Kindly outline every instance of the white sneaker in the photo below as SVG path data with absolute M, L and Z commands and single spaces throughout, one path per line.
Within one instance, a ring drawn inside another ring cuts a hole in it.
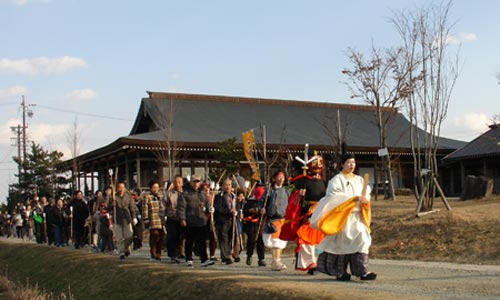
M 272 270 L 275 271 L 280 271 L 286 269 L 287 269 L 286 265 L 281 263 L 282 262 L 277 262 L 273 267 L 272 265 Z
M 213 265 L 215 262 L 212 260 L 207 259 L 207 260 L 201 263 L 201 266 L 204 267 L 211 265 Z
M 190 267 L 194 266 L 193 265 L 193 261 L 189 260 L 191 261 L 187 261 L 185 262 L 185 266 Z

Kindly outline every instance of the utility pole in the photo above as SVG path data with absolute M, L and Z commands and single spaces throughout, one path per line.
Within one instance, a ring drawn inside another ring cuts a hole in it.
M 22 160 L 21 155 L 21 137 L 22 133 L 21 126 L 19 123 L 17 126 L 12 126 L 10 127 L 12 132 L 16 133 L 16 137 L 10 139 L 13 141 L 12 147 L 13 146 L 17 146 L 17 158 L 19 162 L 18 167 L 18 183 L 20 183 L 21 171 L 21 164 Z
M 27 121 L 27 117 L 30 118 L 33 116 L 33 111 L 32 113 L 31 107 L 36 106 L 33 104 L 26 104 L 24 95 L 22 95 L 22 99 L 21 106 L 23 115 L 22 116 L 22 124 L 18 124 L 17 126 L 10 126 L 11 131 L 15 134 L 15 138 L 10 138 L 14 141 L 13 146 L 17 146 L 18 174 L 18 186 L 20 187 L 22 181 L 23 172 L 24 174 L 23 165 L 27 158 L 27 141 L 28 143 L 27 134 L 27 127 L 28 129 Z M 18 192 L 21 193 L 20 189 Z
M 21 104 L 23 113 L 22 130 L 22 135 L 23 155 L 23 162 L 26 158 L 27 136 L 26 131 L 28 127 L 27 122 L 27 117 L 31 118 L 33 115 L 33 111 L 29 108 L 36 105 L 32 104 L 26 104 L 24 95 L 22 95 L 22 102 Z

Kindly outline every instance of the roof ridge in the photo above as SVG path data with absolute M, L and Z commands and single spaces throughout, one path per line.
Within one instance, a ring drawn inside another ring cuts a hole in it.
M 375 107 L 367 105 L 349 104 L 344 104 L 338 103 L 296 100 L 271 99 L 269 98 L 258 98 L 234 96 L 211 95 L 203 94 L 174 93 L 172 92 L 162 92 L 146 91 L 148 94 L 150 99 L 155 99 L 160 100 L 164 99 L 177 100 L 197 100 L 217 102 L 248 103 L 280 105 L 289 105 L 309 107 L 319 107 L 370 111 L 375 111 Z M 396 108 L 383 107 L 382 111 L 389 111 L 397 112 Z

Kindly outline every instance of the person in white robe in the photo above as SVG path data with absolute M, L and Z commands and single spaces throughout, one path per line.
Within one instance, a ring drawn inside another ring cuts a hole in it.
M 356 162 L 353 154 L 344 154 L 341 160 L 342 172 L 338 174 L 329 181 L 325 197 L 321 199 L 311 218 L 311 226 L 327 234 L 317 248 L 323 251 L 318 258 L 317 268 L 319 272 L 334 276 L 341 281 L 349 281 L 351 277 L 347 270 L 348 265 L 353 276 L 358 276 L 362 280 L 375 280 L 378 274 L 368 271 L 368 255 L 371 244 L 370 225 L 370 202 L 369 189 L 361 176 L 354 174 Z

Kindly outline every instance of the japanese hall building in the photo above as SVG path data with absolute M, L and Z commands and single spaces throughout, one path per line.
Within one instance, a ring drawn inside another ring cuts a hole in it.
M 380 181 L 381 160 L 378 154 L 380 142 L 375 116 L 375 108 L 371 106 L 316 102 L 208 95 L 156 92 L 147 92 L 149 96 L 141 99 L 137 115 L 129 135 L 117 138 L 114 142 L 64 162 L 62 167 L 70 172 L 76 164 L 80 184 L 85 182 L 92 191 L 109 185 L 111 173 L 118 169 L 118 179 L 125 182 L 128 187 L 146 189 L 150 180 L 157 179 L 162 182 L 169 181 L 172 174 L 197 174 L 205 178 L 222 164 L 216 159 L 217 143 L 235 137 L 241 144 L 243 132 L 254 129 L 257 146 L 262 150 L 261 131 L 265 125 L 266 157 L 277 155 L 289 160 L 296 156 L 303 157 L 305 144 L 324 156 L 327 168 L 325 176 L 328 180 L 333 172 L 333 164 L 339 152 L 339 141 L 346 142 L 348 151 L 355 154 L 359 173 L 369 173 L 372 181 Z M 392 114 L 387 130 L 388 149 L 392 162 L 392 168 L 395 187 L 413 187 L 413 163 L 410 140 L 410 122 L 398 110 L 384 109 L 383 114 Z M 464 142 L 440 137 L 439 159 L 464 146 Z M 240 174 L 249 179 L 250 169 L 247 162 L 240 161 Z M 174 156 L 174 169 L 169 170 Z
M 453 184 L 452 189 L 454 189 L 455 185 L 462 187 L 465 185 L 465 180 L 468 175 L 480 176 L 484 176 L 493 180 L 493 192 L 499 194 L 500 192 L 500 124 L 491 124 L 488 130 L 457 150 L 447 155 L 443 160 L 443 168 L 450 177 Z

